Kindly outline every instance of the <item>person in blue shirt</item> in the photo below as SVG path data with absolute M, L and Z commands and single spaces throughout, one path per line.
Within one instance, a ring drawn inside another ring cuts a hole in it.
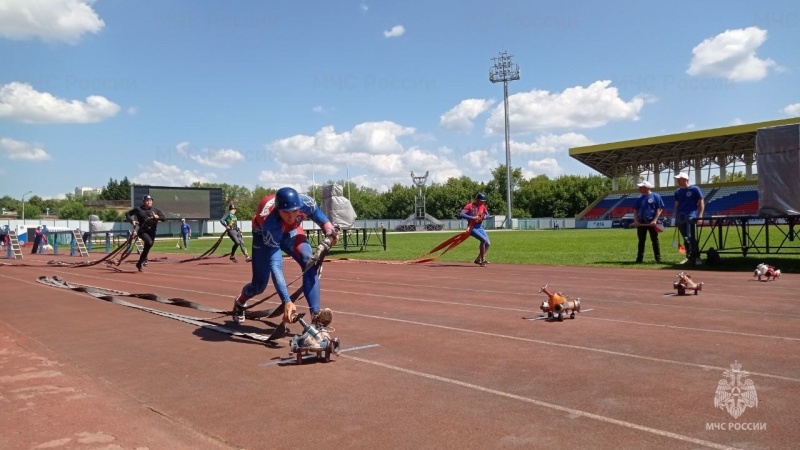
M 181 218 L 181 225 L 180 230 L 182 238 L 183 246 L 184 250 L 189 248 L 189 240 L 191 232 L 190 225 L 187 224 L 185 218 Z
M 252 297 L 261 294 L 265 289 L 271 276 L 277 292 L 284 306 L 283 320 L 287 323 L 291 321 L 296 312 L 296 308 L 290 297 L 284 275 L 282 251 L 296 261 L 303 271 L 302 280 L 302 288 L 315 326 L 327 327 L 332 321 L 332 311 L 328 308 L 320 309 L 320 287 L 318 270 L 304 270 L 314 254 L 302 226 L 304 220 L 310 219 L 321 228 L 333 247 L 339 238 L 333 225 L 319 207 L 313 198 L 300 194 L 293 188 L 285 187 L 280 189 L 273 195 L 264 196 L 260 202 L 252 220 L 253 232 L 252 255 L 252 280 L 242 288 L 241 292 L 234 301 L 232 317 L 236 323 L 244 323 L 246 303 Z
M 647 181 L 643 181 L 637 185 L 639 189 L 640 196 L 636 200 L 634 206 L 634 219 L 633 226 L 637 228 L 638 244 L 638 250 L 636 263 L 642 263 L 647 236 L 649 234 L 651 240 L 655 261 L 661 263 L 661 256 L 659 238 L 657 225 L 664 208 L 664 203 L 662 197 L 658 194 L 651 191 L 653 185 Z
M 479 241 L 478 256 L 473 263 L 483 266 L 487 265 L 486 255 L 490 246 L 490 241 L 487 232 L 482 226 L 482 222 L 491 216 L 486 206 L 486 195 L 482 193 L 478 193 L 474 201 L 467 204 L 462 208 L 459 217 L 468 221 L 468 225 L 471 231 L 470 234 Z
M 676 225 L 683 238 L 687 257 L 680 264 L 690 263 L 694 265 L 698 265 L 702 264 L 697 237 L 697 221 L 702 218 L 705 206 L 703 192 L 699 187 L 690 185 L 689 177 L 686 173 L 682 172 L 674 176 L 676 182 L 679 186 L 674 195 L 675 199 L 674 210 Z

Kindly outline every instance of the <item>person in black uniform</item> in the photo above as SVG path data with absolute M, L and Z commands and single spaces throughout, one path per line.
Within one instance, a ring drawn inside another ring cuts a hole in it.
M 164 215 L 159 209 L 153 207 L 153 198 L 149 195 L 145 195 L 140 206 L 134 208 L 128 212 L 127 217 L 128 221 L 134 226 L 134 231 L 144 243 L 144 248 L 135 267 L 142 273 L 143 267 L 147 265 L 147 257 L 151 248 L 154 244 L 157 226 L 158 222 L 166 221 Z

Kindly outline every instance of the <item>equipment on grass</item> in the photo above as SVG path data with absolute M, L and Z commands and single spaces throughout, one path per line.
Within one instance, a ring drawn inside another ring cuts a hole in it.
M 574 319 L 577 312 L 581 312 L 581 302 L 579 298 L 572 300 L 560 292 L 552 293 L 547 290 L 547 285 L 544 285 L 539 291 L 540 293 L 544 293 L 548 296 L 548 300 L 543 302 L 541 306 L 541 310 L 546 313 L 548 319 L 554 319 L 563 322 L 565 314 L 569 314 L 570 319 Z
M 781 271 L 772 266 L 768 265 L 764 263 L 760 263 L 757 267 L 754 272 L 754 277 L 757 277 L 760 282 L 762 277 L 766 277 L 766 281 L 775 280 L 781 277 Z
M 699 291 L 701 291 L 703 287 L 704 282 L 696 282 L 692 280 L 691 276 L 684 272 L 680 272 L 677 276 L 677 280 L 673 282 L 673 288 L 677 290 L 678 295 L 686 295 L 688 290 L 694 290 L 694 295 L 698 295 Z
M 302 364 L 304 354 L 316 353 L 317 358 L 329 363 L 332 353 L 339 354 L 340 343 L 338 338 L 332 338 L 330 334 L 332 329 L 321 326 L 318 328 L 312 324 L 309 324 L 303 320 L 304 313 L 300 313 L 293 318 L 292 323 L 300 323 L 303 328 L 302 334 L 294 336 L 290 342 L 290 355 L 295 355 L 297 364 Z

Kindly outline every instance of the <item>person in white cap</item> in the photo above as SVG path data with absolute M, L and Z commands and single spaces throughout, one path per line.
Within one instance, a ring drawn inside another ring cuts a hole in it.
M 690 263 L 694 265 L 698 265 L 702 264 L 697 237 L 697 220 L 703 216 L 705 205 L 703 192 L 699 187 L 690 185 L 689 177 L 685 172 L 681 172 L 674 176 L 679 187 L 675 192 L 674 197 L 675 199 L 674 210 L 676 225 L 683 238 L 686 251 L 686 258 L 680 264 Z
M 640 196 L 636 199 L 634 206 L 634 219 L 633 226 L 637 228 L 638 244 L 638 251 L 635 263 L 642 263 L 643 259 L 646 240 L 649 232 L 652 245 L 655 261 L 661 263 L 661 256 L 659 238 L 657 225 L 664 208 L 664 203 L 662 197 L 657 193 L 652 192 L 653 185 L 649 181 L 644 181 L 636 185 L 639 187 Z

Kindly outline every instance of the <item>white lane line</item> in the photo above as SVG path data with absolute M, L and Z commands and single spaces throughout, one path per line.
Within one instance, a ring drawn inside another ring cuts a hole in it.
M 484 308 L 510 311 L 531 312 L 531 309 L 512 308 L 503 306 L 483 305 L 472 303 L 452 302 L 440 300 L 432 300 L 410 297 L 405 297 L 377 294 L 368 294 L 363 291 L 354 292 L 323 288 L 323 292 L 352 295 L 360 295 L 400 300 L 449 305 L 467 306 L 475 308 Z M 733 309 L 705 308 L 696 306 L 677 304 L 649 303 L 633 301 L 602 299 L 589 299 L 590 302 L 605 303 L 620 303 L 624 305 L 629 305 L 646 307 L 669 308 L 702 311 L 711 313 L 752 314 L 752 312 Z M 188 289 L 178 289 L 172 286 L 144 283 L 134 280 L 115 279 L 115 281 L 142 286 L 148 286 L 171 289 L 179 291 L 190 292 L 201 294 L 209 294 L 220 297 L 229 297 L 229 294 L 221 294 L 214 292 L 199 291 Z M 781 317 L 785 319 L 799 319 L 800 315 L 795 315 L 777 312 L 761 311 L 758 315 Z M 243 285 L 248 281 L 236 281 L 217 277 L 216 281 Z M 82 273 L 78 276 L 108 281 L 109 277 L 99 277 Z M 207 280 L 207 277 L 196 277 L 185 275 L 169 275 L 184 278 Z M 54 270 L 47 267 L 54 272 L 68 274 L 76 274 L 76 271 Z M 382 283 L 357 280 L 363 283 L 408 285 L 397 283 Z M 530 295 L 530 292 L 524 293 L 514 293 L 506 292 L 505 295 Z M 476 291 L 494 295 L 499 294 L 499 291 Z M 421 286 L 424 287 L 440 289 L 436 286 Z M 588 300 L 584 298 L 584 303 Z
M 343 314 L 360 317 L 390 321 L 415 325 L 468 333 L 498 338 L 505 340 L 513 340 L 578 350 L 594 352 L 604 354 L 631 358 L 662 363 L 674 364 L 684 366 L 725 372 L 728 368 L 686 362 L 619 352 L 615 351 L 547 341 L 480 331 L 471 329 L 467 329 L 401 319 L 369 315 L 357 313 L 337 311 L 337 314 Z M 750 374 L 775 379 L 794 382 L 800 382 L 800 379 L 796 378 L 749 371 Z
M 719 367 L 685 362 L 638 355 L 614 351 L 546 341 L 479 331 L 475 330 L 447 326 L 393 318 L 356 313 L 337 310 L 337 314 L 341 314 L 374 319 L 392 321 L 449 330 L 476 334 L 500 338 L 506 340 L 513 340 L 573 349 L 588 351 L 611 355 L 664 363 L 673 364 L 710 370 L 725 371 L 729 367 Z M 800 379 L 791 377 L 754 372 L 749 373 L 769 378 L 795 382 L 800 382 Z M 191 292 L 205 293 L 215 295 L 221 295 L 202 291 L 193 291 Z M 39 285 L 39 283 L 29 282 L 30 284 Z M 27 280 L 16 279 L 20 281 L 25 281 Z
M 796 341 L 800 341 L 800 338 L 786 337 L 782 336 L 747 333 L 719 330 L 696 328 L 663 324 L 647 323 L 605 318 L 591 317 L 587 317 L 586 320 L 593 320 L 615 322 L 634 325 L 658 327 L 672 329 L 694 331 L 727 334 L 742 336 L 784 340 Z
M 361 292 L 355 292 L 332 290 L 325 289 L 324 292 L 333 292 L 343 294 L 383 298 L 395 300 L 402 300 L 427 303 L 461 306 L 481 308 L 506 311 L 523 312 L 531 313 L 533 309 L 524 309 L 498 306 L 446 301 L 424 299 L 378 294 L 373 294 Z M 692 330 L 700 332 L 705 332 L 720 333 L 753 337 L 757 337 L 777 339 L 794 340 L 800 341 L 800 338 L 786 337 L 782 336 L 753 334 L 729 331 L 724 331 L 708 329 L 684 327 L 668 325 L 618 320 L 619 322 L 644 326 L 669 327 L 679 329 Z M 589 316 L 586 320 L 600 320 L 615 321 L 615 319 L 605 319 Z M 725 310 L 710 310 L 716 312 Z M 584 310 L 584 311 L 595 310 L 593 309 Z M 733 312 L 741 312 L 739 311 L 730 311 Z
M 724 450 L 737 449 L 732 447 L 671 432 L 616 419 L 554 404 L 469 383 L 453 379 L 378 362 L 368 360 L 352 355 L 344 355 L 343 357 L 360 362 L 411 375 L 441 382 L 498 396 L 531 404 L 542 407 L 594 420 L 660 436 L 711 448 Z
M 734 310 L 715 308 L 706 308 L 693 306 L 682 304 L 665 304 L 603 299 L 595 298 L 588 298 L 581 297 L 582 302 L 615 303 L 620 303 L 626 305 L 649 307 L 653 307 L 674 308 L 684 310 L 694 310 L 712 313 L 724 312 L 728 313 L 752 315 L 752 311 Z M 438 303 L 459 305 L 495 309 L 507 309 L 521 311 L 531 311 L 527 309 L 515 309 L 498 306 L 451 302 L 408 297 L 393 296 L 389 296 L 378 294 L 365 294 L 364 291 L 345 291 L 333 289 L 322 289 L 326 292 L 334 292 L 332 293 L 367 295 L 423 302 Z M 785 314 L 781 313 L 759 312 L 759 315 L 776 316 L 787 318 L 799 319 L 800 315 Z M 513 293 L 497 293 L 505 295 L 517 295 Z M 538 305 L 541 301 L 533 300 L 534 304 Z M 439 289 L 435 286 L 428 286 L 432 289 Z

